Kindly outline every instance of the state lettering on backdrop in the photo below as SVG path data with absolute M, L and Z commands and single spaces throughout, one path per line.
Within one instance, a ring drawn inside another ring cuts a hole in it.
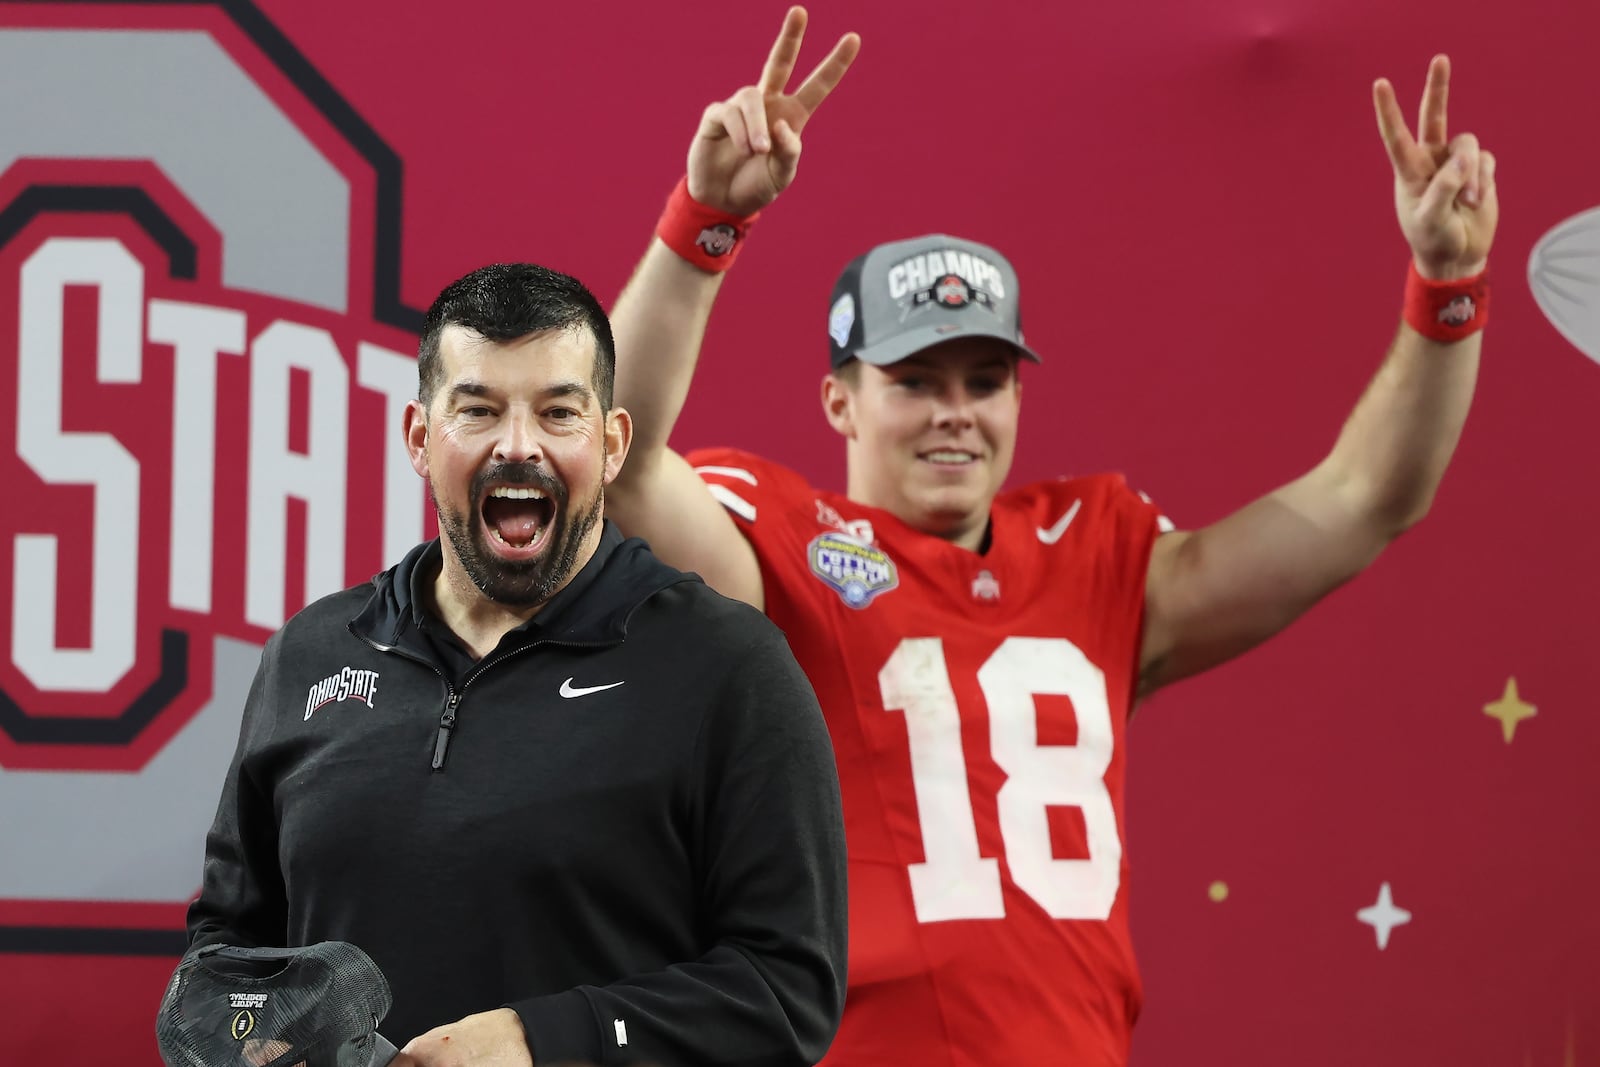
M 422 316 L 398 301 L 400 168 L 394 153 L 250 4 L 34 5 L 0 29 L 0 67 L 31 103 L 0 114 L 0 400 L 15 420 L 14 448 L 0 450 L 10 506 L 0 513 L 0 572 L 7 576 L 0 625 L 0 811 L 29 812 L 29 824 L 0 866 L 0 951 L 178 953 L 183 908 L 198 886 L 203 843 L 262 641 L 301 605 L 383 569 L 425 534 L 423 492 L 399 440 L 400 412 L 416 391 L 415 336 Z

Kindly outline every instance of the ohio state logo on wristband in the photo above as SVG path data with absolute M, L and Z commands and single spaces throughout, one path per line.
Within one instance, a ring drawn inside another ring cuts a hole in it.
M 716 225 L 702 229 L 695 243 L 709 256 L 719 257 L 732 253 L 740 237 L 739 231 L 729 224 L 721 223 Z
M 1489 306 L 1489 288 L 1487 271 L 1465 278 L 1446 281 L 1431 281 L 1421 276 L 1413 263 L 1408 270 L 1404 307 L 1404 321 L 1422 336 L 1443 343 L 1459 341 L 1483 329 L 1487 322 Z
M 657 224 L 656 235 L 681 258 L 708 273 L 722 273 L 731 267 L 751 227 L 759 216 L 759 212 L 744 217 L 731 215 L 699 203 L 689 195 L 686 176 L 675 187 Z
M 1476 312 L 1476 305 L 1471 296 L 1463 293 L 1451 300 L 1437 315 L 1437 321 L 1445 326 L 1454 327 L 1463 326 L 1471 322 Z

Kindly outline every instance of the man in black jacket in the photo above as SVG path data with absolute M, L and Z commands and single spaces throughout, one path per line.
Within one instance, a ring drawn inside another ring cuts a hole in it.
M 594 297 L 575 280 L 535 266 L 481 269 L 447 287 L 429 311 L 419 352 L 419 398 L 406 409 L 405 438 L 416 471 L 428 481 L 442 533 L 375 580 L 310 604 L 267 642 L 206 852 L 203 891 L 189 912 L 191 949 L 214 943 L 281 947 L 342 939 L 366 949 L 389 978 L 395 1002 L 381 1029 L 416 1065 L 647 1062 L 684 1066 L 813 1064 L 825 1053 L 842 1013 L 846 940 L 845 863 L 836 769 L 817 702 L 778 630 L 759 613 L 666 566 L 603 520 L 603 492 L 622 466 L 632 432 L 628 413 L 611 406 L 614 357 L 609 323 Z

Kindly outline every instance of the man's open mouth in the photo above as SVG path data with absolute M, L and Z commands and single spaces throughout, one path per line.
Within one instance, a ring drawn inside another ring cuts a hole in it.
M 490 536 L 508 548 L 518 550 L 531 548 L 538 541 L 553 519 L 555 511 L 555 504 L 542 489 L 502 485 L 491 488 L 486 495 L 481 506 L 481 514 Z

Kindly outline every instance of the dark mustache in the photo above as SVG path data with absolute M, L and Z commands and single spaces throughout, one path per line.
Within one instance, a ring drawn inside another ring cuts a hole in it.
M 495 463 L 481 470 L 474 478 L 472 485 L 472 499 L 475 507 L 479 507 L 491 483 L 510 483 L 522 487 L 538 488 L 558 504 L 563 505 L 567 502 L 567 491 L 565 485 L 534 463 L 519 462 L 515 463 Z

